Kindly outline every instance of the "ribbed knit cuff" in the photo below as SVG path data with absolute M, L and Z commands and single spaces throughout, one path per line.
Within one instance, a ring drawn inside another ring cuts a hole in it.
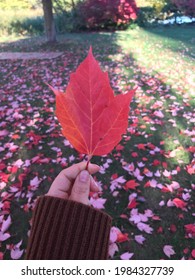
M 52 259 L 81 259 L 79 260 L 88 259 L 107 259 L 108 253 L 108 248 L 109 236 L 111 225 L 111 217 L 105 213 L 80 203 L 68 200 L 47 196 L 43 196 L 38 198 L 34 212 L 31 232 L 26 253 L 26 259 L 43 259 L 47 260 Z

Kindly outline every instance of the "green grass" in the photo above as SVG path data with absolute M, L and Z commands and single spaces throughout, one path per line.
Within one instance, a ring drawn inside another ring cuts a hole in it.
M 189 166 L 193 166 L 193 136 L 188 133 L 194 129 L 194 92 L 195 78 L 194 74 L 195 34 L 193 26 L 175 27 L 166 28 L 140 29 L 111 33 L 107 32 L 67 34 L 58 37 L 58 43 L 49 46 L 42 37 L 22 38 L 5 37 L 0 39 L 0 46 L 2 51 L 39 51 L 44 52 L 62 50 L 63 55 L 53 60 L 35 61 L 0 61 L 1 91 L 1 122 L 6 121 L 6 128 L 13 134 L 19 134 L 19 139 L 12 139 L 9 135 L 0 139 L 0 147 L 11 142 L 20 147 L 10 158 L 6 157 L 8 148 L 1 152 L 1 161 L 7 165 L 12 166 L 17 159 L 29 159 L 31 164 L 27 170 L 23 167 L 19 168 L 16 175 L 12 174 L 5 187 L 1 191 L 1 201 L 6 190 L 10 194 L 10 187 L 19 182 L 19 174 L 25 173 L 26 177 L 23 183 L 20 197 L 12 195 L 10 199 L 11 207 L 5 217 L 10 214 L 12 219 L 12 224 L 9 230 L 11 237 L 2 243 L 0 251 L 4 253 L 4 258 L 10 259 L 10 250 L 5 247 L 23 240 L 21 248 L 26 249 L 27 235 L 31 213 L 37 196 L 46 193 L 52 181 L 64 166 L 61 159 L 65 158 L 68 166 L 83 159 L 69 146 L 64 146 L 64 138 L 61 134 L 58 122 L 54 117 L 55 104 L 53 95 L 44 82 L 57 86 L 67 86 L 70 74 L 86 56 L 89 46 L 93 45 L 93 52 L 96 58 L 100 63 L 103 70 L 108 71 L 112 87 L 116 93 L 126 92 L 134 86 L 139 86 L 131 106 L 128 131 L 121 141 L 122 150 L 114 149 L 112 153 L 105 157 L 95 157 L 91 160 L 103 166 L 109 164 L 105 168 L 105 174 L 97 174 L 96 178 L 102 186 L 102 197 L 107 199 L 104 210 L 113 217 L 113 226 L 118 227 L 122 232 L 128 234 L 129 240 L 118 244 L 119 251 L 114 254 L 113 259 L 119 259 L 121 254 L 128 251 L 134 253 L 133 259 L 168 259 L 163 252 L 164 245 L 172 245 L 175 252 L 171 259 L 191 258 L 191 252 L 195 247 L 195 239 L 187 236 L 184 225 L 194 223 L 195 203 L 194 187 L 195 182 L 193 176 L 187 172 Z M 143 214 L 146 209 L 151 209 L 158 219 L 151 219 L 147 223 L 154 229 L 151 235 L 139 230 L 134 223 L 128 221 L 131 210 L 127 208 L 129 197 L 132 193 L 136 194 L 138 212 Z M 113 173 L 123 177 L 126 181 L 134 180 L 140 185 L 134 190 L 124 191 L 124 184 L 118 183 L 114 193 L 110 188 L 113 182 Z M 183 199 L 182 195 L 190 193 L 190 198 L 186 203 L 186 210 L 174 207 L 167 207 L 167 202 L 176 198 Z M 20 120 L 11 121 L 6 114 L 8 109 L 12 109 L 12 102 L 18 100 L 20 106 L 17 110 L 24 117 Z M 148 186 L 149 181 L 153 179 L 165 188 L 173 182 L 178 182 L 180 187 L 172 192 L 164 191 L 160 188 Z M 30 146 L 28 134 L 31 130 L 42 137 L 39 143 Z M 36 176 L 42 180 L 37 190 L 29 190 L 29 182 Z M 133 164 L 139 170 L 143 178 L 140 182 L 134 173 L 127 171 L 126 167 Z M 38 155 L 42 158 L 49 158 L 49 163 L 32 162 L 32 158 Z M 146 239 L 142 246 L 135 241 L 135 236 L 141 233 Z M 174 234 L 170 229 L 171 225 L 175 225 L 177 229 Z M 29 203 L 27 196 L 29 193 L 33 196 Z M 46 132 L 55 124 L 52 133 Z M 153 173 L 152 178 L 146 175 L 148 171 Z M 164 116 L 154 115 L 159 110 Z M 61 150 L 57 153 L 52 147 L 56 147 Z M 143 144 L 144 148 L 140 150 L 138 144 Z M 145 167 L 139 167 L 140 162 L 144 163 Z M 166 176 L 165 170 L 173 174 Z M 153 175 L 160 171 L 160 177 Z M 164 207 L 158 204 L 164 200 Z M 182 251 L 188 247 L 188 254 Z M 7 169 L 5 173 L 10 174 Z

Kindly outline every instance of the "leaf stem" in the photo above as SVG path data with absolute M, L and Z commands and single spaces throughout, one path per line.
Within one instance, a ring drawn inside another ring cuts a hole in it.
M 86 168 L 84 169 L 88 170 L 88 166 L 92 157 L 93 156 L 89 155 L 88 158 L 86 166 Z

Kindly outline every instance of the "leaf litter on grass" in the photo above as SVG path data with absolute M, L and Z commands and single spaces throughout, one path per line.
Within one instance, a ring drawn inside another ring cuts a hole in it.
M 108 212 L 113 218 L 113 225 L 110 236 L 109 255 L 111 259 L 194 259 L 195 239 L 195 183 L 194 179 L 195 167 L 195 152 L 194 147 L 195 139 L 194 126 L 195 114 L 193 104 L 194 66 L 177 54 L 171 53 L 172 68 L 166 66 L 166 58 L 162 58 L 156 50 L 156 45 L 148 42 L 149 49 L 142 49 L 138 44 L 136 49 L 132 47 L 132 39 L 128 38 L 129 48 L 124 47 L 123 42 L 112 42 L 109 46 L 101 38 L 101 34 L 92 37 L 88 38 L 90 44 L 94 45 L 94 53 L 101 62 L 101 68 L 109 72 L 112 88 L 117 92 L 126 92 L 135 85 L 139 86 L 132 104 L 127 133 L 111 154 L 104 157 L 94 157 L 94 162 L 101 165 L 101 169 L 95 178 L 102 190 L 100 195 L 90 193 L 90 200 L 93 207 Z M 86 44 L 82 43 L 80 45 L 69 42 L 69 49 L 64 50 L 62 56 L 49 61 L 45 60 L 39 61 L 8 60 L 0 62 L 1 87 L 0 92 L 1 99 L 0 112 L 0 259 L 22 259 L 24 255 L 31 223 L 32 211 L 38 196 L 46 193 L 56 175 L 64 168 L 83 159 L 82 155 L 78 154 L 62 135 L 60 127 L 54 113 L 55 101 L 54 96 L 44 83 L 46 82 L 63 90 L 68 83 L 70 73 L 76 69 L 79 63 L 87 54 Z M 99 47 L 104 45 L 104 51 Z

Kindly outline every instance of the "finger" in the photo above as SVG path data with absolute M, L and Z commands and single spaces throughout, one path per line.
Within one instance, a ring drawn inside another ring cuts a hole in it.
M 63 175 L 67 177 L 70 182 L 73 182 L 81 171 L 86 169 L 87 163 L 86 161 L 83 161 L 68 168 L 63 170 L 62 173 Z M 100 167 L 99 166 L 95 164 L 89 163 L 87 171 L 91 174 L 93 174 L 99 171 Z
M 93 178 L 94 177 L 90 176 L 91 181 L 90 184 L 90 191 L 93 192 L 100 192 L 101 190 L 101 189 Z
M 77 177 L 73 185 L 71 193 L 69 199 L 74 201 L 82 203 L 88 205 L 88 199 L 90 190 L 91 178 L 89 172 L 86 170 L 82 170 Z
M 71 190 L 72 185 L 74 182 L 79 173 L 86 168 L 87 162 L 80 162 L 80 163 L 73 165 L 72 166 L 61 171 L 57 177 L 56 177 L 51 186 L 47 195 L 63 198 L 65 199 L 69 197 L 68 196 Z M 92 174 L 96 173 L 100 168 L 98 165 L 89 163 L 88 168 L 89 173 Z M 94 188 L 94 183 L 91 184 L 91 186 L 93 191 L 97 191 L 96 188 L 95 186 Z

